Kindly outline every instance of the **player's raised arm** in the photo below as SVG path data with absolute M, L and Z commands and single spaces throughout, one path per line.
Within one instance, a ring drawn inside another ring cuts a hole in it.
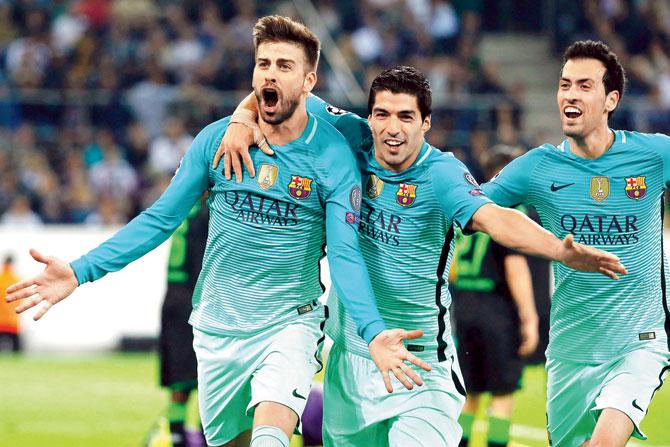
M 250 176 L 255 177 L 255 170 L 249 152 L 250 146 L 255 145 L 268 155 L 273 155 L 274 153 L 258 125 L 258 103 L 253 91 L 238 105 L 231 118 L 230 122 L 214 156 L 212 165 L 215 170 L 221 159 L 224 158 L 224 174 L 227 180 L 231 180 L 231 170 L 234 172 L 237 184 L 241 182 L 243 177 L 242 163 Z
M 358 334 L 367 342 L 372 359 L 383 375 L 387 391 L 393 391 L 389 375 L 391 371 L 408 390 L 413 388 L 412 382 L 418 385 L 423 385 L 421 378 L 404 362 L 410 362 L 428 371 L 432 367 L 406 350 L 403 339 L 412 339 L 422 337 L 423 331 L 408 331 L 401 329 L 386 330 L 386 326 L 378 311 L 366 265 L 359 248 L 358 235 L 361 202 L 360 173 L 350 149 L 343 142 L 338 150 L 331 153 L 333 160 L 326 160 L 327 165 L 321 167 L 324 173 L 326 194 L 325 199 L 327 252 L 332 281 L 339 298 L 356 324 Z
M 229 181 L 233 172 L 238 183 L 242 180 L 243 173 L 242 164 L 251 177 L 255 177 L 255 170 L 249 154 L 249 148 L 254 145 L 258 146 L 266 155 L 273 155 L 274 153 L 257 124 L 258 115 L 257 100 L 254 93 L 250 93 L 238 106 L 232 116 L 231 121 L 219 146 L 214 157 L 213 166 L 216 169 L 221 159 L 224 159 L 224 175 Z M 306 100 L 307 111 L 323 118 L 336 128 L 347 140 L 352 148 L 356 150 L 364 150 L 370 148 L 372 143 L 369 126 L 366 119 L 328 104 L 316 95 L 310 94 Z
M 23 312 L 43 302 L 39 311 L 35 314 L 34 319 L 38 320 L 55 304 L 67 297 L 81 284 L 99 279 L 109 272 L 117 271 L 155 248 L 167 239 L 185 218 L 193 205 L 207 188 L 210 154 L 215 146 L 217 129 L 221 129 L 221 124 L 216 123 L 203 130 L 195 139 L 167 189 L 153 205 L 136 217 L 105 242 L 70 264 L 55 257 L 45 256 L 33 249 L 30 253 L 35 260 L 46 265 L 43 272 L 27 280 L 10 286 L 7 290 L 7 302 L 26 300 L 17 307 L 17 312 Z
M 540 256 L 560 262 L 573 269 L 588 272 L 599 272 L 613 279 L 618 279 L 617 274 L 627 274 L 626 269 L 620 262 L 618 257 L 610 253 L 575 242 L 572 235 L 567 235 L 563 241 L 538 225 L 521 212 L 507 208 L 503 208 L 493 204 L 487 204 L 479 209 L 473 216 L 469 228 L 476 231 L 482 231 L 490 234 L 492 238 L 501 244 L 529 255 Z

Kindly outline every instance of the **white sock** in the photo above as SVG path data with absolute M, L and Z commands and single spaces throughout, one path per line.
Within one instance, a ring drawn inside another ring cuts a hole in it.
M 280 428 L 266 425 L 262 425 L 253 429 L 250 447 L 289 447 L 289 439 L 285 433 Z

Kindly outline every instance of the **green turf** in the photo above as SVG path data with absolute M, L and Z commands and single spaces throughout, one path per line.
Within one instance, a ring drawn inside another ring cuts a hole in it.
M 165 410 L 166 395 L 157 385 L 157 358 L 153 355 L 114 354 L 89 357 L 20 357 L 0 355 L 0 446 L 23 447 L 47 446 L 52 447 L 139 447 L 152 424 Z M 517 445 L 545 447 L 544 376 L 541 367 L 526 370 L 524 391 L 518 394 L 513 441 Z M 650 439 L 645 444 L 636 440 L 637 445 L 670 447 L 670 385 L 658 392 L 643 427 Z M 478 431 L 476 447 L 483 447 L 482 433 Z M 479 423 L 477 429 L 486 427 Z

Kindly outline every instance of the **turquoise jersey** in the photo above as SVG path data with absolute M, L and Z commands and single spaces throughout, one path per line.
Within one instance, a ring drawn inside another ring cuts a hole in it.
M 636 349 L 649 346 L 667 350 L 670 319 L 666 289 L 668 268 L 663 253 L 663 196 L 670 178 L 670 137 L 615 130 L 615 141 L 608 151 L 595 160 L 580 158 L 572 153 L 567 139 L 559 146 L 545 145 L 534 149 L 510 163 L 493 180 L 482 186 L 488 196 L 498 204 L 509 206 L 525 203 L 535 207 L 545 227 L 561 239 L 572 233 L 576 241 L 608 251 L 618 256 L 630 272 L 615 282 L 600 274 L 575 271 L 559 263 L 554 263 L 555 290 L 552 301 L 549 348 L 546 357 L 586 363 L 601 363 Z
M 211 124 L 201 131 L 184 157 L 171 183 L 157 202 L 130 222 L 110 239 L 71 264 L 80 284 L 98 279 L 109 272 L 118 270 L 162 243 L 175 230 L 204 191 L 209 190 L 210 219 L 208 239 L 201 272 L 194 292 L 191 325 L 202 331 L 225 335 L 243 335 L 258 332 L 270 326 L 286 322 L 310 310 L 324 290 L 320 280 L 319 260 L 324 256 L 325 241 L 328 240 L 328 258 L 333 284 L 343 298 L 343 302 L 355 317 L 357 332 L 368 342 L 385 328 L 376 306 L 366 267 L 359 250 L 358 234 L 361 188 L 361 180 L 356 160 L 344 138 L 328 123 L 310 114 L 303 135 L 285 146 L 275 146 L 275 156 L 267 156 L 256 148 L 250 153 L 258 174 L 256 178 L 246 176 L 241 184 L 224 180 L 222 162 L 216 171 L 210 165 L 228 124 L 229 117 Z
M 413 166 L 399 173 L 382 168 L 375 158 L 370 129 L 366 120 L 331 106 L 313 95 L 307 101 L 308 110 L 330 121 L 346 138 L 359 155 L 364 185 L 360 230 L 361 236 L 361 250 L 369 271 L 379 310 L 386 324 L 391 327 L 424 330 L 424 337 L 408 342 L 408 349 L 428 361 L 444 361 L 454 353 L 451 337 L 449 310 L 451 299 L 446 282 L 453 253 L 455 224 L 464 229 L 478 208 L 489 202 L 464 165 L 449 153 L 443 153 L 425 142 Z M 355 336 L 355 325 L 350 314 L 340 302 L 338 291 L 332 291 L 328 301 L 334 312 L 326 327 L 327 333 L 346 350 L 362 356 L 370 357 L 364 345 Z

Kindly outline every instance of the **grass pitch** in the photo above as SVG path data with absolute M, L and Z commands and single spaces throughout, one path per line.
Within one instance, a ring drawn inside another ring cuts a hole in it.
M 0 355 L 0 446 L 15 447 L 127 447 L 139 447 L 154 423 L 165 411 L 168 395 L 157 386 L 158 374 L 158 361 L 156 355 L 142 354 L 108 354 L 96 356 L 76 357 L 28 356 Z M 524 378 L 524 389 L 518 393 L 512 435 L 512 446 L 546 447 L 545 411 L 544 406 L 545 382 L 543 370 L 537 366 L 526 370 Z M 634 440 L 629 445 L 651 447 L 670 447 L 670 385 L 666 384 L 657 394 L 642 428 L 650 438 L 645 442 Z M 476 447 L 484 447 L 485 422 L 480 421 L 475 426 Z M 195 419 L 195 411 L 192 407 L 191 418 Z M 298 438 L 291 445 L 300 445 Z

